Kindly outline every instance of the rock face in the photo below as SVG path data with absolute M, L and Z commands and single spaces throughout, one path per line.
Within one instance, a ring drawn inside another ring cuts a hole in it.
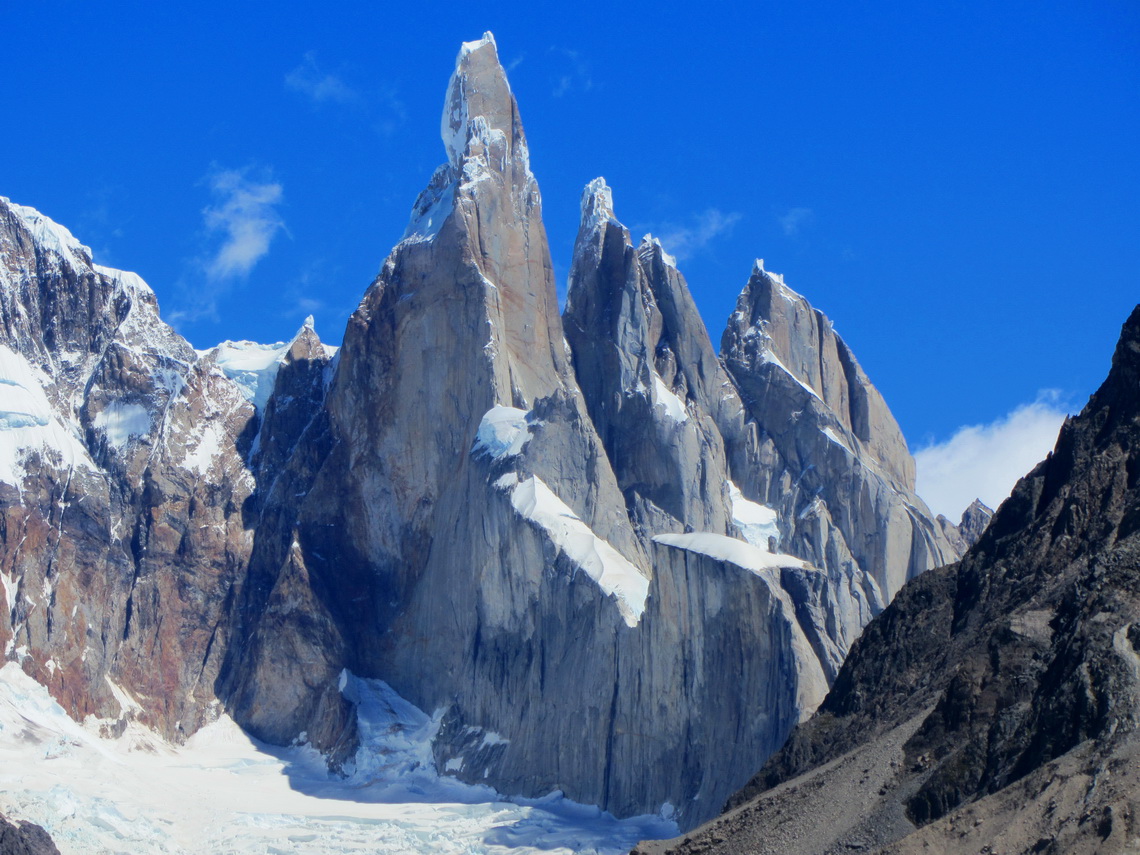
M 280 743 L 301 735 L 345 762 L 351 762 L 353 716 L 339 689 L 343 670 L 379 678 L 442 721 L 435 757 L 441 768 L 510 792 L 540 795 L 556 788 L 620 814 L 654 811 L 668 801 L 684 824 L 712 814 L 736 784 L 745 781 L 750 757 L 765 757 L 825 693 L 853 634 L 886 600 L 877 579 L 903 578 L 954 556 L 914 496 L 912 463 L 884 406 L 847 351 L 843 421 L 821 401 L 815 418 L 835 425 L 839 437 L 860 431 L 876 456 L 864 467 L 855 437 L 829 471 L 858 470 L 857 491 L 869 492 L 849 529 L 866 540 L 870 531 L 890 546 L 866 551 L 867 568 L 792 521 L 817 498 L 788 486 L 802 473 L 792 466 L 769 473 L 765 428 L 716 355 L 677 265 L 652 238 L 636 246 L 615 216 L 609 188 L 597 181 L 584 194 L 567 307 L 559 319 L 537 188 L 522 126 L 490 37 L 464 46 L 446 96 L 443 135 L 448 157 L 417 202 L 404 239 L 392 252 L 352 318 L 320 409 L 297 436 L 279 472 L 260 471 L 259 523 L 223 692 L 238 719 L 256 735 Z M 850 616 L 848 588 L 876 590 Z M 262 429 L 263 461 L 273 452 L 272 413 Z M 731 738 L 738 750 L 721 756 L 713 748 Z M 794 466 L 811 467 L 807 451 L 794 458 Z
M 342 769 L 354 763 L 358 735 L 345 672 L 383 680 L 440 721 L 435 753 L 439 769 L 513 793 L 541 796 L 554 789 L 622 815 L 657 811 L 666 803 L 685 826 L 710 817 L 821 700 L 855 636 L 907 578 L 956 558 L 954 527 L 939 527 L 913 492 L 913 462 L 885 404 L 825 317 L 758 264 L 729 323 L 718 358 L 676 263 L 651 236 L 634 246 L 601 179 L 586 187 L 564 318 L 560 318 L 541 204 L 517 107 L 490 36 L 463 46 L 447 91 L 441 130 L 447 157 L 416 202 L 408 228 L 351 318 L 339 352 L 323 346 L 308 323 L 291 342 L 270 346 L 230 341 L 200 355 L 159 319 L 153 293 L 135 276 L 98 267 L 69 233 L 27 208 L 1 207 L 0 369 L 12 389 L 0 427 L 0 561 L 7 611 L 0 614 L 0 643 L 76 715 L 137 716 L 175 739 L 201 726 L 222 703 L 252 734 L 273 743 L 308 741 Z
M 1078 417 L 1066 421 L 1053 453 L 1020 482 L 962 562 L 923 575 L 906 586 L 889 608 L 866 628 L 817 715 L 794 731 L 786 744 L 730 803 L 735 810 L 675 845 L 645 845 L 643 852 L 819 852 L 880 847 L 883 852 L 1135 852 L 1140 818 L 1140 714 L 1140 476 L 1140 305 L 1125 324 L 1108 377 Z
M 946 537 L 960 552 L 964 553 L 978 541 L 995 513 L 979 499 L 975 499 L 963 513 L 960 521 L 956 526 L 943 515 L 939 514 L 935 521 L 941 527 Z
M 5 392 L 2 417 L 3 471 L 0 475 L 0 564 L 5 603 L 0 613 L 0 643 L 74 715 L 113 718 L 132 712 L 170 737 L 194 731 L 207 717 L 226 636 L 227 598 L 244 571 L 248 542 L 241 511 L 254 486 L 239 452 L 255 410 L 211 358 L 199 356 L 159 318 L 154 294 L 136 275 L 93 265 L 90 253 L 64 229 L 33 210 L 0 200 L 0 360 Z
M 563 321 L 576 372 L 592 420 L 623 492 L 631 520 L 640 530 L 653 533 L 693 530 L 730 534 L 734 530 L 724 444 L 714 417 L 730 383 L 710 343 L 685 281 L 661 245 L 648 236 L 635 249 L 628 231 L 614 216 L 611 190 L 599 178 L 586 188 Z
M 807 580 L 797 598 L 813 613 L 815 623 L 828 629 L 818 647 L 830 679 L 866 623 L 884 607 L 907 579 L 956 559 L 960 553 L 914 492 L 914 464 L 894 418 L 829 320 L 758 261 L 722 337 L 722 357 L 743 404 L 746 427 L 741 435 L 733 425 L 724 433 L 741 437 L 727 444 L 731 469 L 747 497 L 775 509 L 781 522 L 781 547 L 827 571 L 831 590 L 819 593 Z
M 12 822 L 0 814 L 0 855 L 59 855 L 59 851 L 48 833 L 41 826 L 25 821 Z

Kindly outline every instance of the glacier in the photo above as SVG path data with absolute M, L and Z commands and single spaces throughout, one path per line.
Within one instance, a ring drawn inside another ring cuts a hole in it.
M 274 748 L 250 738 L 223 712 L 181 746 L 173 745 L 142 725 L 88 717 L 82 725 L 71 719 L 41 686 L 11 661 L 0 668 L 0 812 L 42 824 L 63 853 L 251 853 L 432 853 L 472 855 L 483 853 L 618 855 L 643 839 L 678 834 L 667 805 L 661 814 L 619 820 L 595 807 L 578 804 L 555 792 L 541 799 L 505 798 L 488 786 L 466 784 L 436 771 L 430 746 L 441 720 L 414 707 L 381 681 L 342 674 L 342 690 L 357 706 L 361 745 L 344 778 L 328 772 L 325 758 L 306 744 Z M 118 689 L 125 709 L 136 705 L 127 693 Z

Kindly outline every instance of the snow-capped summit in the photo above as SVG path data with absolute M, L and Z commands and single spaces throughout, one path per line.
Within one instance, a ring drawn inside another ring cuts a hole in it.
M 504 146 L 500 156 L 527 158 L 526 145 L 517 116 L 517 108 L 504 70 L 500 62 L 494 37 L 488 32 L 479 40 L 463 44 L 457 56 L 455 69 L 449 82 L 441 124 L 441 134 L 450 164 L 459 169 L 464 158 L 473 154 L 471 146 Z

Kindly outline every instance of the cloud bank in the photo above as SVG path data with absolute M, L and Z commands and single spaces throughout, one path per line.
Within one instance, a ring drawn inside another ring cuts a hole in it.
M 1019 406 L 1006 415 L 988 424 L 961 427 L 945 442 L 928 445 L 915 453 L 917 468 L 917 491 L 935 513 L 941 513 L 956 523 L 965 509 L 976 497 L 994 509 L 1009 495 L 1017 481 L 1026 474 L 1052 450 L 1066 413 L 1056 392 L 1042 392 L 1034 402 Z

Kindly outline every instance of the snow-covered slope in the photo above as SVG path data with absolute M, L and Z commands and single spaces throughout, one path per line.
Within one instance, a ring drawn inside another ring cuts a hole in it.
M 488 787 L 468 785 L 436 773 L 430 743 L 441 722 L 400 699 L 385 683 L 345 676 L 345 689 L 359 700 L 362 743 L 352 775 L 344 779 L 329 775 L 322 757 L 308 747 L 274 748 L 253 741 L 224 714 L 181 746 L 174 746 L 133 722 L 117 740 L 99 737 L 102 722 L 90 716 L 83 725 L 74 722 L 40 685 L 11 663 L 0 669 L 0 812 L 35 821 L 48 830 L 64 855 L 107 853 L 334 853 L 514 853 L 518 854 L 625 853 L 638 839 L 676 834 L 676 826 L 660 817 L 647 816 L 619 821 L 595 808 L 575 804 L 554 793 L 542 800 L 504 799 Z

